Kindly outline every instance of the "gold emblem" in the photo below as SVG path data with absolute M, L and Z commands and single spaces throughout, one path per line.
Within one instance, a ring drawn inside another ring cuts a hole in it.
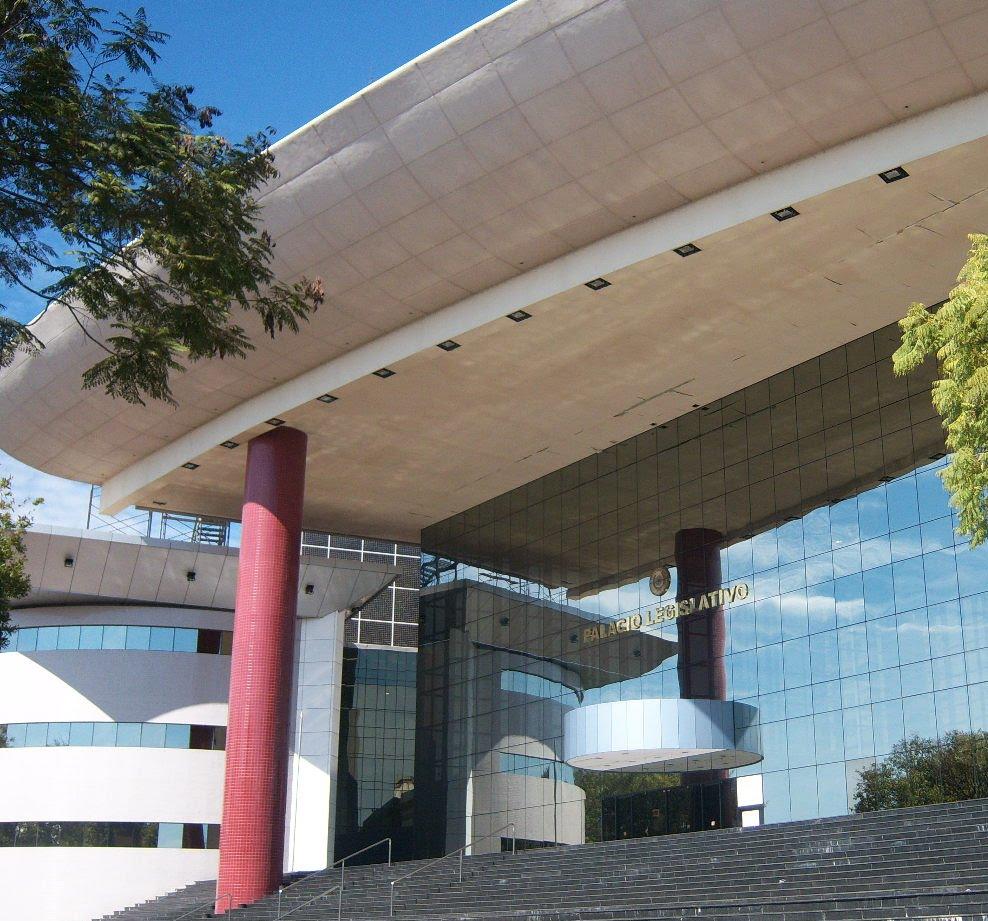
M 663 565 L 657 568 L 652 574 L 649 580 L 649 587 L 651 592 L 657 596 L 662 596 L 668 591 L 671 585 L 671 576 L 669 568 Z

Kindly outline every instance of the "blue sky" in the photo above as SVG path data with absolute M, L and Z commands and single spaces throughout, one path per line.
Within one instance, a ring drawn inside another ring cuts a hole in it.
M 235 140 L 270 126 L 279 138 L 425 51 L 506 5 L 505 0 L 230 0 L 146 0 L 142 3 L 106 0 L 100 4 L 111 10 L 133 11 L 143 4 L 152 26 L 170 34 L 154 74 L 160 81 L 195 85 L 195 100 L 222 109 L 215 129 Z M 14 476 L 16 492 L 22 496 L 45 496 L 46 502 L 35 514 L 36 522 L 78 527 L 85 525 L 89 488 L 34 471 L 0 452 L 0 472 Z M 13 315 L 26 321 L 42 306 L 29 297 L 4 294 Z

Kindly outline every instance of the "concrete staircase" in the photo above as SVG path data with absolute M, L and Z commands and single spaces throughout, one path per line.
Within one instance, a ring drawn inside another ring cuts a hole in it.
M 457 860 L 407 862 L 390 867 L 356 867 L 347 871 L 341 916 L 351 921 L 388 918 L 390 882 L 420 866 L 422 870 L 396 886 L 396 917 L 408 919 L 477 919 L 481 921 L 679 921 L 693 918 L 720 921 L 754 918 L 764 921 L 853 921 L 930 918 L 988 921 L 988 799 L 960 803 L 765 826 L 754 829 L 734 829 L 465 858 L 462 884 L 457 877 Z M 334 921 L 337 916 L 337 892 L 319 895 L 339 883 L 339 869 L 311 874 L 283 890 L 280 915 L 298 921 Z M 278 915 L 277 897 L 270 897 L 233 913 L 234 921 L 275 921 Z M 171 921 L 174 915 L 147 913 L 154 903 L 137 916 L 119 912 L 114 921 Z
M 215 881 L 202 881 L 194 883 L 155 899 L 101 917 L 98 921 L 166 921 L 172 921 L 205 904 L 215 892 Z M 203 913 L 197 912 L 200 918 Z

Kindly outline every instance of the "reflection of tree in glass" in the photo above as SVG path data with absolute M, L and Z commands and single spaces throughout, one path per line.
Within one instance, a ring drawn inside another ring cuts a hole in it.
M 601 809 L 603 798 L 610 796 L 674 787 L 680 785 L 680 774 L 632 773 L 625 773 L 602 771 L 575 770 L 575 784 L 585 791 L 585 831 L 587 843 L 602 841 Z
M 949 733 L 939 740 L 915 737 L 899 742 L 881 763 L 862 772 L 855 795 L 854 810 L 860 812 L 958 801 L 988 796 L 988 731 Z
M 8 744 L 7 725 L 0 725 L 0 749 L 8 747 L 9 743 Z

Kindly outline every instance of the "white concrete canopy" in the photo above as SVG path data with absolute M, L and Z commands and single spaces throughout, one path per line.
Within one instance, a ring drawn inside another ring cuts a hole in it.
M 276 271 L 286 280 L 318 273 L 327 282 L 328 302 L 299 336 L 261 341 L 247 360 L 199 363 L 175 380 L 179 407 L 133 407 L 80 388 L 80 374 L 99 355 L 62 311 L 52 311 L 36 327 L 49 348 L 0 373 L 0 448 L 48 472 L 101 483 L 110 511 L 130 502 L 231 517 L 239 515 L 245 442 L 275 416 L 309 432 L 308 525 L 413 540 L 421 527 L 864 333 L 897 319 L 910 301 L 942 299 L 964 257 L 967 233 L 985 223 L 988 114 L 988 3 L 926 0 L 721 0 L 521 0 L 367 88 L 275 146 L 281 177 L 264 195 L 264 224 L 278 242 Z M 910 178 L 886 185 L 875 174 L 902 164 Z M 785 206 L 796 206 L 799 218 L 780 225 L 768 215 Z M 690 241 L 703 251 L 685 260 L 671 250 Z M 605 275 L 612 287 L 593 293 L 583 283 Z M 516 325 L 503 316 L 520 308 L 534 316 Z M 449 338 L 462 346 L 448 353 L 435 347 Z M 384 381 L 371 373 L 384 366 L 397 373 Z
M 36 608 L 54 605 L 79 604 L 147 603 L 227 610 L 234 610 L 238 564 L 238 549 L 139 537 L 107 531 L 92 531 L 39 526 L 26 533 L 27 571 L 32 587 L 28 595 L 11 603 L 13 608 Z M 399 573 L 398 567 L 387 563 L 344 559 L 323 559 L 303 556 L 300 568 L 297 607 L 297 617 L 314 618 L 361 607 L 392 583 Z

